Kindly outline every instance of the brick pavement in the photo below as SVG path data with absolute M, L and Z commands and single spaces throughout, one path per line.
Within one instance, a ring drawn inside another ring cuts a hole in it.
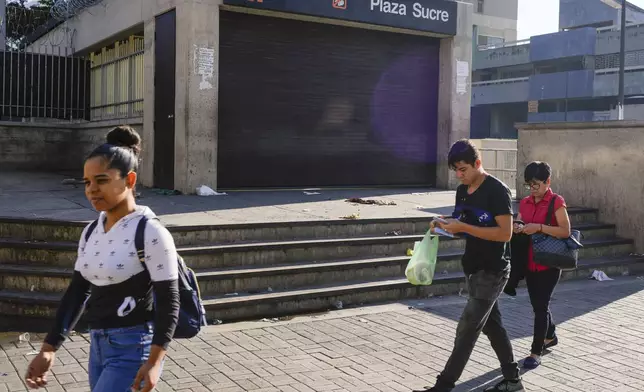
M 453 341 L 456 322 L 464 303 L 464 297 L 444 297 L 364 308 L 343 310 L 320 315 L 299 317 L 289 321 L 241 323 L 209 327 L 197 339 L 173 343 L 158 391 L 216 391 L 223 392 L 246 391 L 322 392 L 327 391 L 361 391 L 406 392 L 432 382 L 446 360 Z M 560 344 L 545 357 L 542 367 L 522 375 L 528 391 L 644 391 L 644 291 L 644 279 L 621 278 L 611 282 L 579 281 L 561 284 L 556 293 L 552 308 L 559 327 Z M 88 345 L 85 334 L 71 337 L 59 354 L 51 385 L 46 391 L 89 391 L 86 370 Z M 514 351 L 520 359 L 529 353 L 532 313 L 524 290 L 516 299 L 504 298 L 501 305 L 505 323 L 513 339 Z M 36 345 L 10 342 L 15 338 L 5 336 L 0 353 L 0 391 L 26 391 L 20 379 Z M 494 382 L 500 375 L 497 362 L 486 338 L 481 338 L 456 391 L 477 390 Z

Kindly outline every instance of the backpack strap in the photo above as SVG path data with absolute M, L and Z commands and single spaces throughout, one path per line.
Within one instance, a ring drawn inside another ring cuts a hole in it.
M 99 221 L 98 219 L 94 221 L 89 225 L 85 234 L 85 242 L 89 242 L 88 241 L 96 227 L 97 227 Z
M 147 217 L 143 216 L 140 220 L 137 226 L 135 234 L 134 244 L 137 251 L 137 255 L 144 268 L 147 270 L 147 266 L 145 262 L 145 245 L 144 238 L 145 230 L 148 219 Z

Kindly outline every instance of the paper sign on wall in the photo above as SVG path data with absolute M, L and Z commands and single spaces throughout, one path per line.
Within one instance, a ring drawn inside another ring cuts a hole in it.
M 456 90 L 459 95 L 463 95 L 467 93 L 468 89 L 468 85 L 467 80 L 470 75 L 469 67 L 469 63 L 466 61 L 457 61 L 456 68 L 457 79 Z
M 197 47 L 195 55 L 195 66 L 197 74 L 201 76 L 200 90 L 208 89 L 212 89 L 213 87 L 209 79 L 213 77 L 214 72 L 215 52 L 214 48 L 201 47 Z

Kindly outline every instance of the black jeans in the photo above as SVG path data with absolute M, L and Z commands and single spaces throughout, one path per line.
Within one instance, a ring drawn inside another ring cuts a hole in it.
M 470 357 L 476 342 L 481 332 L 487 335 L 501 365 L 504 379 L 517 379 L 519 375 L 518 365 L 514 358 L 511 342 L 502 323 L 502 319 L 498 304 L 498 298 L 509 279 L 509 270 L 499 272 L 492 272 L 480 271 L 467 277 L 467 282 L 469 293 L 469 299 L 457 326 L 456 335 L 453 351 L 443 371 L 438 377 L 437 387 L 442 390 L 452 390 L 460 377 Z
M 542 355 L 544 348 L 544 339 L 554 339 L 556 330 L 549 307 L 551 297 L 562 273 L 560 269 L 548 269 L 548 270 L 536 272 L 528 271 L 526 274 L 526 281 L 531 303 L 535 314 L 533 338 L 531 353 L 537 355 Z

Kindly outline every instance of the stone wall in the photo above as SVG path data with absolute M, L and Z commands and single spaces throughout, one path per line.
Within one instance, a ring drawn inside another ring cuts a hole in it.
M 85 157 L 96 147 L 104 142 L 105 136 L 113 127 L 121 123 L 117 121 L 108 121 L 84 124 L 48 124 L 0 122 L 0 169 L 5 170 L 19 170 L 53 172 L 66 172 L 81 173 Z M 142 121 L 138 119 L 131 119 L 127 122 L 140 132 L 142 127 Z
M 523 189 L 523 170 L 530 161 L 539 160 L 548 162 L 553 168 L 552 185 L 554 191 L 564 196 L 569 206 L 578 206 L 598 208 L 600 213 L 600 221 L 617 224 L 617 234 L 622 237 L 635 238 L 638 253 L 644 253 L 644 237 L 640 234 L 644 228 L 644 208 L 642 208 L 644 189 L 642 170 L 644 166 L 644 121 L 606 121 L 608 122 L 537 124 L 518 124 L 517 192 L 520 197 L 526 196 L 528 192 Z

